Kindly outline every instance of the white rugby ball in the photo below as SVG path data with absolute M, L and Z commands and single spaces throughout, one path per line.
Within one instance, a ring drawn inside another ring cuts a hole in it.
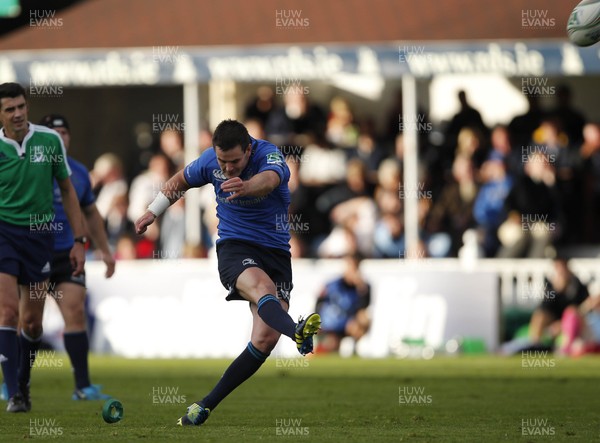
M 570 40 L 575 44 L 583 47 L 592 45 L 596 43 L 600 40 L 600 0 L 583 0 L 574 8 L 569 18 L 567 26 L 567 32 Z

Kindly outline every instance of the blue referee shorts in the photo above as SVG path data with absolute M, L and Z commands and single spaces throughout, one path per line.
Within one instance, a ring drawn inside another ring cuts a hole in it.
M 0 221 L 0 272 L 16 276 L 19 285 L 24 285 L 44 281 L 50 277 L 52 252 L 54 241 L 53 233 L 49 231 L 42 232 L 31 229 L 27 226 L 18 226 Z

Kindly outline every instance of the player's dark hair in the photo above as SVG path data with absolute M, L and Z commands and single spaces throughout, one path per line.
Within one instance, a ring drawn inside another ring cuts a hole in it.
M 8 82 L 6 83 L 0 84 L 0 100 L 3 98 L 14 98 L 18 97 L 22 95 L 26 100 L 27 98 L 26 91 L 20 84 L 12 82 Z
M 229 119 L 221 122 L 216 128 L 213 134 L 212 142 L 214 147 L 219 147 L 223 152 L 234 148 L 239 145 L 244 153 L 250 143 L 250 137 L 246 128 L 244 125 L 236 120 Z

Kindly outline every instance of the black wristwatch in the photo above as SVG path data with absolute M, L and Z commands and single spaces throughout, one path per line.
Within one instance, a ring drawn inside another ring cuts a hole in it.
M 87 243 L 87 237 L 85 236 L 79 236 L 81 237 L 76 237 L 74 238 L 74 242 L 78 242 L 84 245 Z

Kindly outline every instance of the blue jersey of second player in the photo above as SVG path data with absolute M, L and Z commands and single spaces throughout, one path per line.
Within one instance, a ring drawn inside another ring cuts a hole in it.
M 219 238 L 216 243 L 228 239 L 244 240 L 256 243 L 266 247 L 282 249 L 289 251 L 289 235 L 288 210 L 290 199 L 288 184 L 290 172 L 280 151 L 275 145 L 263 140 L 250 139 L 252 152 L 248 164 L 239 177 L 243 180 L 248 180 L 253 176 L 259 173 L 270 170 L 275 172 L 279 175 L 280 183 L 270 194 L 260 197 L 242 197 L 227 201 L 231 193 L 221 191 L 221 184 L 227 180 L 218 163 L 214 148 L 209 148 L 197 159 L 185 167 L 184 176 L 189 185 L 193 187 L 199 187 L 209 183 L 213 184 L 217 202 L 217 216 L 219 220 L 218 229 Z
M 54 238 L 54 251 L 69 249 L 73 246 L 73 234 L 63 207 L 61 193 L 56 180 L 54 183 L 54 199 L 53 203 L 55 215 L 54 220 L 56 228 Z M 75 189 L 80 206 L 85 207 L 95 202 L 95 198 L 92 189 L 88 170 L 84 165 L 69 157 L 67 157 L 68 164 L 72 172 L 70 179 Z

